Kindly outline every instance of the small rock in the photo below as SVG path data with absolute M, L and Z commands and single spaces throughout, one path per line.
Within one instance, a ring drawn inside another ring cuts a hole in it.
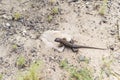
M 12 16 L 8 15 L 7 16 L 6 14 L 2 16 L 3 18 L 8 20 L 12 20 Z
M 82 0 L 85 1 L 92 1 L 90 0 Z
M 36 39 L 37 36 L 34 34 L 32 34 L 30 35 L 31 39 Z
M 35 53 L 36 51 L 37 50 L 33 49 L 32 48 L 31 53 Z
M 114 56 L 115 60 L 116 59 L 119 64 L 120 62 L 120 53 L 116 53 L 115 51 Z
M 114 30 L 110 30 L 110 34 L 112 35 L 115 35 L 116 33 L 116 31 Z
M 73 2 L 77 2 L 79 0 L 70 0 L 68 1 L 69 3 Z
M 78 60 L 77 60 L 80 64 L 81 61 L 85 61 L 86 60 L 85 56 L 81 55 L 79 57 L 78 55 Z
M 11 26 L 10 23 L 6 23 L 6 26 L 9 27 Z
M 107 47 L 109 48 L 107 49 L 111 49 L 109 50 L 115 51 L 119 49 L 120 48 L 116 45 L 111 45 Z
M 3 63 L 3 57 L 0 57 L 0 63 Z
M 54 57 L 50 56 L 52 57 L 49 57 L 49 62 L 54 61 Z
M 26 29 L 23 29 L 22 34 L 24 36 L 28 35 L 27 34 L 27 33 Z

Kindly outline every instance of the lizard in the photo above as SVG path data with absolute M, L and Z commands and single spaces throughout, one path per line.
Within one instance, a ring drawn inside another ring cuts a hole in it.
M 71 48 L 73 52 L 78 52 L 79 47 L 80 48 L 84 48 L 93 49 L 106 50 L 103 48 L 91 47 L 87 46 L 79 45 L 74 44 L 74 41 L 73 40 L 69 41 L 66 40 L 66 38 L 55 38 L 55 40 L 53 41 L 58 42 L 60 43 L 59 47 L 66 46 L 64 47 Z

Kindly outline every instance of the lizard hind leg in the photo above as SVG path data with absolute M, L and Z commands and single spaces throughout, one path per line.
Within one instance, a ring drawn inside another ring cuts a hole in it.
M 69 42 L 73 44 L 76 42 L 77 42 L 77 41 L 73 39 L 72 38 Z
M 78 49 L 74 48 L 72 48 L 73 53 L 74 52 L 78 52 Z

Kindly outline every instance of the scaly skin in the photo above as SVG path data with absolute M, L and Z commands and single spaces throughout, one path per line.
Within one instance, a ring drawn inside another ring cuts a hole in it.
M 76 49 L 80 48 L 84 48 L 93 49 L 105 50 L 106 49 L 100 48 L 92 47 L 79 45 L 73 44 L 73 40 L 72 42 L 70 41 L 71 42 L 68 41 L 64 38 L 60 39 L 62 38 L 57 38 L 56 37 L 55 42 L 59 42 L 60 44 L 60 46 L 64 46 L 70 48 L 75 52 L 79 51 Z

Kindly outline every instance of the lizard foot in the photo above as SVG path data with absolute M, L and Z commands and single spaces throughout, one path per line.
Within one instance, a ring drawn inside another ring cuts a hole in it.
M 78 52 L 78 49 L 74 48 L 72 48 L 73 53 L 74 52 Z

